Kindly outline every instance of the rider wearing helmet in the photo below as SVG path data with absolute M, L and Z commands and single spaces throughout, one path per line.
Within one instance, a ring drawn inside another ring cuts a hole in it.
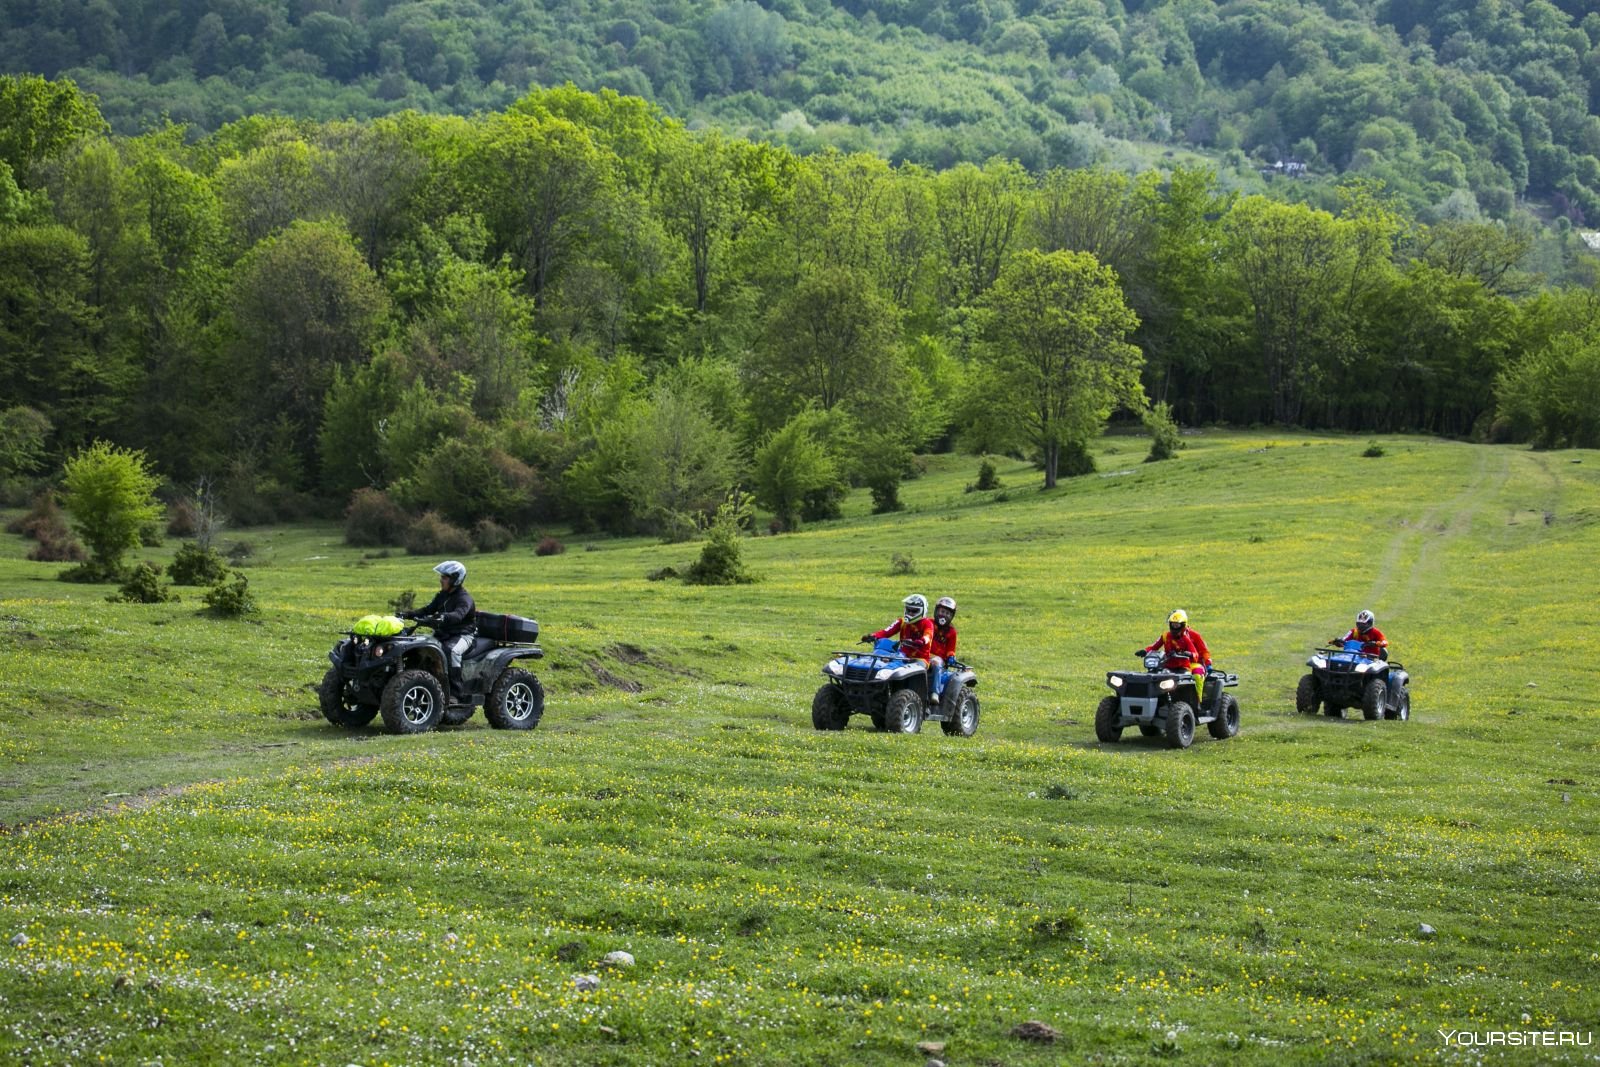
M 1168 630 L 1154 643 L 1135 652 L 1141 656 L 1159 649 L 1166 655 L 1162 665 L 1167 670 L 1188 671 L 1195 675 L 1197 688 L 1202 684 L 1206 671 L 1211 665 L 1211 657 L 1205 642 L 1198 632 L 1188 627 L 1186 611 L 1179 609 L 1173 611 L 1168 617 Z
M 934 696 L 938 695 L 943 689 L 943 669 L 955 652 L 957 643 L 957 632 L 952 622 L 956 612 L 956 601 L 948 596 L 939 599 L 935 605 L 931 643 L 930 666 L 935 685 Z
M 440 575 L 440 592 L 420 610 L 401 612 L 400 617 L 406 619 L 427 619 L 433 627 L 435 635 L 448 653 L 452 696 L 459 697 L 462 656 L 471 645 L 476 629 L 476 610 L 474 600 L 464 587 L 466 568 L 460 561 L 446 560 L 432 569 Z
M 1362 641 L 1362 654 L 1388 660 L 1387 640 L 1385 636 L 1375 625 L 1375 617 L 1372 611 L 1363 608 L 1356 616 L 1356 624 L 1339 642 L 1355 640 Z
M 875 640 L 900 635 L 900 653 L 909 658 L 921 659 L 926 663 L 930 656 L 935 622 L 927 617 L 927 602 L 924 596 L 915 593 L 907 596 L 903 602 L 903 615 L 884 629 L 863 635 L 861 642 L 870 643 Z

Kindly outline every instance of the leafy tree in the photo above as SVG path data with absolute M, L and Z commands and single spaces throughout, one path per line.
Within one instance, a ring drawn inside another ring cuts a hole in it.
M 737 445 L 731 430 L 717 424 L 695 395 L 670 388 L 658 388 L 633 426 L 631 446 L 632 461 L 615 475 L 617 486 L 629 501 L 632 513 L 671 541 L 688 539 L 732 488 L 739 472 Z
M 92 426 L 104 421 L 106 399 L 116 394 L 123 385 L 115 370 L 99 362 L 91 345 L 100 321 L 89 299 L 89 244 L 71 229 L 54 224 L 0 228 L 0 379 L 6 383 L 8 398 L 42 412 L 55 423 L 64 442 L 77 443 L 89 436 Z
M 154 494 L 159 480 L 147 467 L 143 453 L 123 449 L 104 441 L 98 441 L 68 459 L 64 470 L 65 506 L 73 517 L 73 525 L 92 555 L 89 566 L 97 578 L 109 578 L 122 573 L 125 553 L 141 545 L 141 530 L 160 519 L 161 511 Z
M 79 140 L 106 130 L 107 126 L 96 105 L 95 98 L 82 93 L 73 81 L 65 79 L 54 81 L 35 75 L 0 74 L 0 161 L 8 165 L 18 185 L 27 189 L 34 185 L 41 166 L 59 156 Z
M 783 427 L 771 434 L 756 451 L 752 475 L 755 502 L 773 512 L 778 523 L 785 529 L 798 528 L 807 501 L 844 492 L 845 483 L 829 447 L 830 422 L 825 414 L 813 406 L 794 415 Z
M 53 428 L 49 419 L 34 408 L 19 405 L 0 410 L 0 483 L 38 470 L 42 464 L 46 443 Z
M 1017 163 L 994 159 L 981 168 L 965 163 L 937 176 L 933 184 L 933 207 L 943 262 L 944 291 L 948 300 L 957 306 L 972 303 L 984 294 L 997 278 L 1003 261 L 1014 246 L 1024 218 L 1026 175 Z
M 1011 257 L 983 303 L 988 315 L 985 334 L 991 346 L 987 355 L 996 374 L 1008 383 L 1015 397 L 1015 408 L 1043 457 L 1045 488 L 1055 487 L 1064 448 L 1081 447 L 1101 429 L 1114 406 L 1144 407 L 1139 381 L 1141 353 L 1126 340 L 1138 321 L 1124 302 L 1114 273 L 1087 253 L 1022 251 Z
M 870 402 L 875 394 L 887 388 L 896 370 L 894 351 L 898 313 L 859 272 L 837 267 L 819 269 L 807 275 L 780 299 L 769 316 L 763 342 L 750 354 L 747 371 L 752 409 L 767 424 L 782 422 L 811 402 L 826 412 L 846 402 Z
M 296 448 L 308 468 L 315 460 L 315 429 L 320 425 L 323 401 L 337 367 L 351 367 L 364 360 L 387 323 L 387 296 L 346 233 L 334 224 L 296 222 L 280 235 L 263 241 L 240 261 L 233 275 L 231 302 L 235 340 L 233 358 L 238 395 L 248 426 L 262 427 L 262 411 L 284 418 L 298 442 Z

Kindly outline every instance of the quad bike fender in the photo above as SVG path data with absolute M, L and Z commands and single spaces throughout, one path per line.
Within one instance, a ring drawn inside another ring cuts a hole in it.
M 969 669 L 952 674 L 946 682 L 947 686 L 956 682 L 959 682 L 968 688 L 976 688 L 978 684 L 978 680 L 975 672 Z
M 417 669 L 426 670 L 441 679 L 446 678 L 446 663 L 442 650 L 436 646 L 426 645 L 406 650 L 401 661 L 401 668 L 406 669 Z
M 480 688 L 486 691 L 492 687 L 504 669 L 515 661 L 529 659 L 541 659 L 544 654 L 541 648 L 535 647 L 511 647 L 494 649 L 480 659 L 463 664 L 463 677 L 475 688 Z

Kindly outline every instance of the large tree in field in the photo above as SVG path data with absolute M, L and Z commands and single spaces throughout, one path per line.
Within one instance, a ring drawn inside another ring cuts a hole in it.
M 231 298 L 235 336 L 233 366 L 246 420 L 259 426 L 275 415 L 287 421 L 302 446 L 301 459 L 312 462 L 324 397 L 333 382 L 335 367 L 349 368 L 365 360 L 385 326 L 389 306 L 385 292 L 347 233 L 337 224 L 295 222 L 281 234 L 262 242 L 240 261 L 234 272 Z
M 1025 251 L 1012 255 L 984 299 L 990 370 L 1003 379 L 1033 442 L 1042 454 L 1046 488 L 1055 487 L 1063 446 L 1083 446 L 1100 429 L 1116 404 L 1142 408 L 1141 353 L 1126 339 L 1139 323 L 1124 301 L 1114 272 L 1087 253 Z
M 896 369 L 897 311 L 860 272 L 842 268 L 826 268 L 807 275 L 779 301 L 768 318 L 765 336 L 746 362 L 752 411 L 764 427 L 775 428 L 810 403 L 827 412 L 842 405 L 852 410 L 874 407 L 879 396 L 892 388 Z
M 1348 358 L 1353 346 L 1353 314 L 1390 264 L 1396 221 L 1357 188 L 1343 218 L 1302 205 L 1287 205 L 1253 195 L 1237 203 L 1225 221 L 1228 258 L 1234 269 L 1234 281 L 1250 301 L 1274 421 L 1291 425 L 1299 420 L 1308 391 L 1321 380 L 1329 363 Z

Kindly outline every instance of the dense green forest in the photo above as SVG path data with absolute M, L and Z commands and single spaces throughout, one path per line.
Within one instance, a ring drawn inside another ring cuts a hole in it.
M 0 0 L 0 70 L 69 77 L 97 96 L 114 132 L 140 134 L 165 117 L 203 133 L 267 111 L 314 119 L 368 118 L 405 111 L 466 114 L 505 109 L 532 85 L 608 89 L 648 99 L 681 121 L 714 124 L 730 134 L 809 151 L 829 146 L 942 168 L 1002 155 L 1032 171 L 1103 164 L 1131 172 L 1166 152 L 1204 152 L 1231 189 L 1279 159 L 1307 163 L 1312 188 L 1293 191 L 1331 209 L 1334 179 L 1352 171 L 1379 179 L 1420 216 L 1511 217 L 1524 199 L 1551 216 L 1600 223 L 1600 19 L 1583 0 L 928 0 L 735 0 L 714 4 L 634 0 L 347 2 L 313 0 L 196 0 L 181 5 L 140 0 Z
M 1172 441 L 1171 420 L 1428 432 L 1558 444 L 1600 444 L 1600 292 L 1591 284 L 1548 285 L 1528 268 L 1533 232 L 1489 219 L 1418 220 L 1377 182 L 1352 176 L 1339 187 L 1337 212 L 1224 190 L 1210 170 L 1026 169 L 1002 158 L 938 171 L 865 153 L 813 153 L 686 128 L 641 99 L 567 88 L 529 93 L 505 110 L 469 118 L 408 112 L 361 122 L 249 117 L 194 141 L 177 125 L 119 137 L 71 82 L 2 76 L 0 87 L 0 478 L 17 498 L 96 438 L 139 450 L 179 490 L 204 484 L 236 524 L 354 509 L 354 536 L 395 544 L 425 514 L 434 533 L 488 522 L 487 540 L 555 521 L 684 537 L 736 487 L 748 487 L 780 528 L 835 514 L 847 485 L 870 485 L 878 507 L 892 510 L 918 451 L 951 447 L 1037 457 L 1048 481 L 1087 470 L 1086 444 L 1113 417 L 1144 419 L 1158 440 Z M 1563 247 L 1578 265 L 1589 260 L 1570 232 Z

